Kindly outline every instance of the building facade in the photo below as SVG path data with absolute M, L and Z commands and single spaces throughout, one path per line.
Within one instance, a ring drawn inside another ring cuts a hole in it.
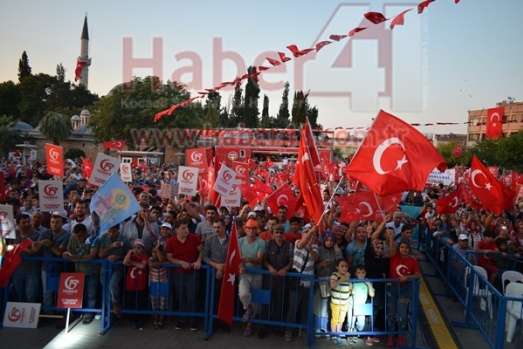
M 508 101 L 503 101 L 495 105 L 498 107 L 504 106 L 504 114 L 501 121 L 502 123 L 502 137 L 507 137 L 523 129 L 523 102 L 515 102 L 512 98 Z M 485 138 L 486 138 L 487 120 L 488 109 L 482 109 L 480 110 L 470 110 L 468 115 L 467 140 L 467 145 L 473 145 L 477 142 Z

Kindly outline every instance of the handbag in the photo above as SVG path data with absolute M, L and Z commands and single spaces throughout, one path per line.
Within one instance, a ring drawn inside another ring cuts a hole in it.
M 300 278 L 298 277 L 288 277 L 286 281 L 286 285 L 287 289 L 292 291 L 296 291 L 300 282 Z M 306 258 L 303 260 L 305 261 L 300 271 L 293 267 L 288 271 L 294 273 L 299 273 L 301 274 L 305 268 L 309 255 L 309 251 L 307 250 Z

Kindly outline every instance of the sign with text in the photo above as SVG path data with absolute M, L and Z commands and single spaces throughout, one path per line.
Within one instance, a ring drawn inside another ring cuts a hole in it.
M 15 224 L 13 212 L 13 207 L 10 205 L 0 205 L 0 227 L 1 237 L 8 239 L 16 239 L 15 228 Z
M 198 168 L 199 170 L 199 174 L 203 174 L 207 168 L 208 167 L 207 160 L 206 149 L 204 148 L 196 148 L 192 149 L 187 149 L 186 152 L 186 163 L 189 167 Z
M 241 195 L 240 186 L 236 184 L 233 184 L 232 189 L 227 195 L 228 196 L 222 195 L 221 198 L 221 206 L 234 207 L 240 207 L 241 205 Z
M 109 178 L 110 176 L 118 171 L 120 163 L 119 159 L 106 155 L 102 153 L 98 153 L 89 181 L 89 183 L 98 187 L 102 186 Z
M 132 176 L 131 164 L 129 163 L 120 163 L 120 176 L 123 182 L 131 182 L 133 181 Z
M 47 143 L 45 146 L 46 151 L 47 173 L 53 175 L 61 177 L 65 176 L 64 175 L 63 152 L 63 147 Z
M 455 169 L 448 169 L 444 172 L 440 172 L 440 171 L 436 169 L 430 173 L 427 179 L 427 183 L 437 185 L 441 183 L 446 186 L 451 185 L 455 180 Z
M 57 305 L 58 308 L 82 308 L 84 281 L 85 273 L 61 273 L 60 276 L 59 290 L 58 294 Z
M 19 328 L 32 328 L 36 329 L 38 325 L 39 316 L 41 307 L 41 303 L 30 303 L 8 302 L 6 308 L 4 316 L 3 325 L 4 327 Z
M 232 161 L 232 167 L 236 173 L 237 177 L 236 178 L 241 181 L 240 185 L 248 185 L 249 183 L 249 164 L 248 164 L 244 162 L 236 161 Z
M 38 180 L 38 186 L 40 205 L 40 211 L 45 212 L 49 212 L 60 211 L 64 209 L 63 185 L 61 181 L 50 181 Z
M 178 190 L 178 194 L 183 194 L 188 196 L 192 196 L 197 194 L 198 175 L 199 169 L 191 167 L 180 166 L 178 173 L 178 182 L 179 186 Z
M 233 184 L 237 184 L 236 179 L 236 172 L 229 167 L 225 165 L 220 168 L 220 169 L 216 177 L 213 189 L 217 192 L 223 196 L 229 196 L 229 194 L 233 189 Z

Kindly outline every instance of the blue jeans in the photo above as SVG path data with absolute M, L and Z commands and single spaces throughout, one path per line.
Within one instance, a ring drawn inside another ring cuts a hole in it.
M 96 272 L 85 276 L 84 293 L 84 300 L 87 296 L 87 309 L 96 309 L 97 293 L 100 276 L 100 272 Z M 85 309 L 85 304 L 83 306 Z
M 113 266 L 112 271 L 111 278 L 107 287 L 110 293 L 111 300 L 112 304 L 116 304 L 121 305 L 121 289 L 120 285 L 123 277 L 123 269 L 117 267 L 120 266 Z M 104 279 L 104 274 L 100 272 L 100 281 L 103 285 Z
M 20 302 L 36 303 L 38 300 L 38 295 L 40 282 L 39 273 L 21 274 L 23 273 L 13 273 L 11 277 L 17 300 Z
M 411 284 L 404 285 L 396 284 L 387 285 L 386 291 L 387 297 L 387 331 L 393 331 L 397 322 L 398 327 L 397 331 L 406 331 L 407 329 L 408 304 L 411 297 Z

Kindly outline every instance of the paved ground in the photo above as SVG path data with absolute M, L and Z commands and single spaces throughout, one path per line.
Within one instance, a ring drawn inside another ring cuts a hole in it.
M 289 343 L 285 342 L 281 336 L 271 333 L 263 339 L 259 339 L 254 335 L 248 338 L 242 336 L 243 326 L 239 323 L 234 325 L 230 334 L 219 331 L 215 332 L 209 340 L 204 340 L 203 330 L 194 333 L 188 329 L 174 330 L 173 323 L 161 330 L 156 330 L 147 324 L 143 330 L 132 330 L 126 320 L 122 320 L 107 332 L 103 337 L 99 335 L 100 330 L 99 321 L 93 321 L 90 325 L 76 324 L 68 333 L 55 327 L 57 319 L 40 319 L 39 328 L 35 330 L 6 328 L 0 329 L 0 349 L 7 348 L 27 349 L 40 348 L 52 349 L 115 348 L 130 348 L 151 349 L 166 348 L 175 346 L 185 348 L 201 348 L 232 349 L 249 347 L 249 349 L 286 348 L 302 348 L 306 345 L 304 339 L 298 338 Z M 471 349 L 487 349 L 488 346 L 479 331 L 468 329 L 451 327 L 458 342 L 457 347 Z M 460 303 L 444 296 L 433 296 L 448 321 L 463 321 L 463 309 Z M 438 277 L 425 277 L 426 284 L 436 293 L 444 293 L 444 285 Z M 435 349 L 431 341 L 424 338 L 421 329 L 418 332 L 418 340 L 415 347 Z M 315 342 L 315 347 L 320 349 L 337 347 L 326 339 L 317 338 Z M 357 344 L 344 345 L 345 348 L 368 348 L 361 339 Z M 422 270 L 426 273 L 432 273 L 432 266 L 428 263 L 422 263 Z M 373 346 L 381 349 L 386 346 L 383 338 L 381 342 Z M 427 326 L 422 318 L 420 326 Z M 446 349 L 445 342 L 439 346 Z

